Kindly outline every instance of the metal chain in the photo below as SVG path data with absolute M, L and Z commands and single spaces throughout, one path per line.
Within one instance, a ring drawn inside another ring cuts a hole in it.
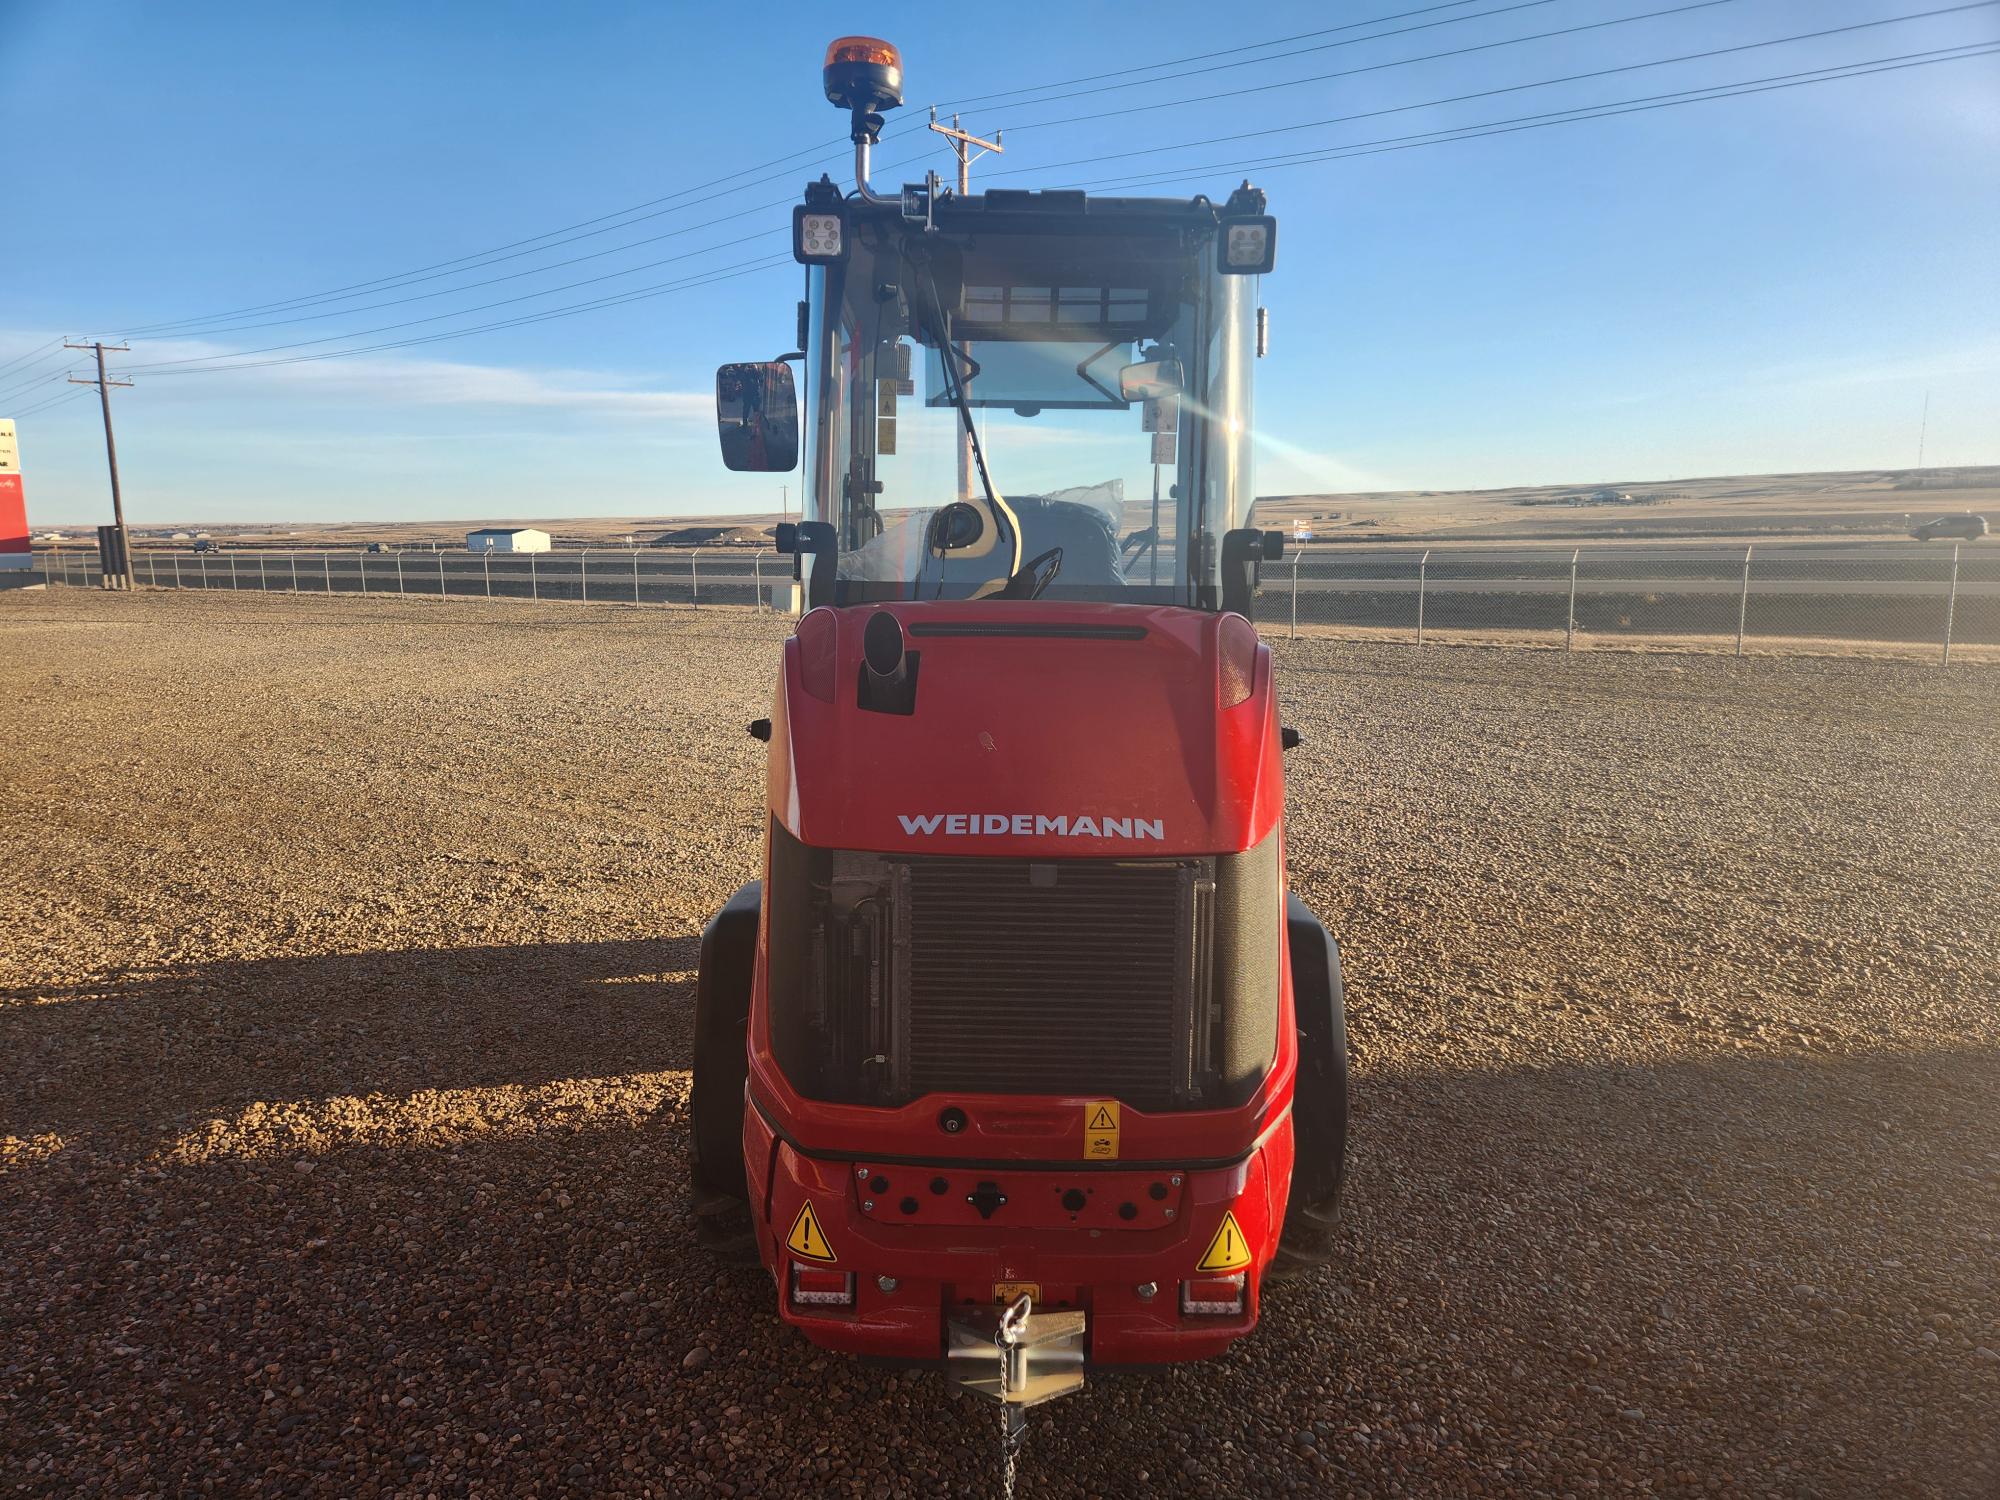
M 1000 1362 L 1000 1382 L 1003 1396 L 999 1411 L 1001 1426 L 1000 1442 L 1003 1479 L 1003 1494 L 1006 1500 L 1014 1500 L 1019 1447 L 1023 1431 L 1016 1424 L 1017 1411 L 1004 1400 L 1008 1376 L 1009 1333 L 1024 1321 L 1021 1306 L 1018 1301 L 1014 1306 L 1003 1311 L 995 1340 L 996 1354 Z

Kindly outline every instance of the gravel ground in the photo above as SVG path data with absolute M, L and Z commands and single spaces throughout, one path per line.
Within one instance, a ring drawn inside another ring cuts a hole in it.
M 684 1200 L 689 1019 L 699 923 L 754 866 L 763 752 L 740 727 L 766 704 L 780 626 L 742 612 L 61 593 L 0 597 L 8 696 L 0 819 L 0 1493 L 41 1495 L 996 1494 L 993 1416 L 945 1397 L 935 1376 L 861 1369 L 782 1332 L 761 1272 L 721 1269 L 694 1246 Z M 1292 877 L 1343 940 L 1357 1069 L 1350 1208 L 1338 1267 L 1269 1298 L 1265 1326 L 1222 1361 L 1165 1375 L 1112 1378 L 1036 1416 L 1021 1494 L 1990 1496 L 2000 1491 L 2000 955 L 1993 915 L 2000 673 L 1856 662 L 1530 653 L 1280 641 L 1286 716 L 1307 738 L 1290 759 Z

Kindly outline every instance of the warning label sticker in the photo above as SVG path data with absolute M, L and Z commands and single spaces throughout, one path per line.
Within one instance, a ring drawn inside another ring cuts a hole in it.
M 1252 1261 L 1250 1248 L 1231 1212 L 1226 1211 L 1224 1218 L 1196 1267 L 1197 1271 L 1218 1273 L 1235 1271 L 1248 1267 Z
M 1117 1101 L 1093 1101 L 1084 1106 L 1084 1129 L 1083 1158 L 1087 1160 L 1114 1160 L 1119 1158 L 1120 1106 Z
M 787 1238 L 787 1248 L 802 1258 L 822 1262 L 834 1262 L 838 1257 L 827 1240 L 814 1212 L 811 1200 L 803 1203 Z

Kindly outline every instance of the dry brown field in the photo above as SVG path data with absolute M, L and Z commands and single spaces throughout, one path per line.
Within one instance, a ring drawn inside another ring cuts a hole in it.
M 1470 491 L 1416 491 L 1267 496 L 1256 503 L 1256 524 L 1289 530 L 1302 521 L 1323 541 L 1422 541 L 1443 545 L 1659 541 L 1892 540 L 1907 536 L 1906 515 L 1919 521 L 1948 512 L 1974 510 L 2000 523 L 2000 465 L 1962 468 L 1709 477 L 1637 483 L 1611 481 Z M 143 527 L 142 545 L 159 545 L 167 532 L 204 530 L 232 544 L 287 547 L 358 547 L 375 540 L 406 547 L 463 547 L 466 531 L 476 525 L 534 526 L 548 531 L 559 545 L 618 547 L 649 544 L 670 536 L 702 541 L 717 533 L 742 542 L 765 532 L 782 517 L 773 515 L 655 515 L 632 517 L 490 517 L 475 521 L 331 522 L 274 525 L 191 522 Z M 1559 502 L 1606 487 L 1649 503 L 1568 505 Z M 1130 504 L 1132 524 L 1143 525 L 1136 500 Z
M 688 1062 L 698 927 L 758 862 L 763 750 L 742 727 L 767 704 L 782 623 L 739 610 L 63 591 L 0 596 L 0 654 L 9 676 L 0 806 L 0 1496 L 996 1495 L 993 1415 L 947 1398 L 936 1375 L 870 1369 L 816 1352 L 778 1324 L 762 1273 L 717 1265 L 695 1244 L 686 1203 Z M 1275 642 L 1285 716 L 1305 737 L 1288 759 L 1290 878 L 1343 943 L 1356 1074 L 1350 1189 L 1337 1265 L 1269 1296 L 1259 1331 L 1216 1363 L 1105 1380 L 1035 1416 L 1020 1495 L 1989 1497 L 2000 1490 L 2000 960 L 1996 670 L 1837 660 L 1407 648 L 1313 639 Z

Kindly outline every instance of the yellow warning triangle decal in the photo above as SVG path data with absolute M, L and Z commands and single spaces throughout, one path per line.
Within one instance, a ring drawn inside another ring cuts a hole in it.
M 1248 1267 L 1252 1261 L 1252 1256 L 1247 1242 L 1231 1212 L 1226 1211 L 1222 1222 L 1195 1269 L 1202 1272 L 1230 1272 Z
M 806 1259 L 823 1262 L 835 1262 L 837 1256 L 826 1238 L 816 1217 L 810 1199 L 803 1203 L 788 1235 L 787 1246 L 792 1252 Z
M 1091 1131 L 1115 1131 L 1119 1129 L 1119 1122 L 1113 1118 L 1109 1109 L 1100 1103 L 1086 1128 Z

